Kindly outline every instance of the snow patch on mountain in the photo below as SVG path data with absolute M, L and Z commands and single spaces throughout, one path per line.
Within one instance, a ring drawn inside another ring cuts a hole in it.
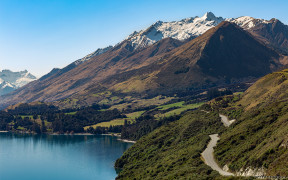
M 252 17 L 246 16 L 241 16 L 243 17 L 235 18 L 229 18 L 224 20 L 229 21 L 235 23 L 239 26 L 246 30 L 248 30 L 254 27 L 259 24 L 267 24 L 270 22 L 267 20 L 261 19 L 257 19 Z
M 101 48 L 97 49 L 97 50 L 92 53 L 91 53 L 84 57 L 75 61 L 74 64 L 77 65 L 81 64 L 86 61 L 90 60 L 91 58 L 104 53 L 113 48 L 113 46 L 107 46 L 109 47 Z
M 11 83 L 3 81 L 5 82 L 1 83 L 2 87 L 0 88 L 5 88 L 9 87 L 12 88 L 16 88 L 16 86 L 11 84 Z

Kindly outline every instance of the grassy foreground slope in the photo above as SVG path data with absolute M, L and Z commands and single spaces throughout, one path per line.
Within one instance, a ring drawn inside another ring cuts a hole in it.
M 288 70 L 283 70 L 283 71 L 272 73 L 260 79 L 244 93 L 242 98 L 237 102 L 232 102 L 232 98 L 218 98 L 214 101 L 210 103 L 212 107 L 217 109 L 237 118 L 236 123 L 226 131 L 224 131 L 218 144 L 215 151 L 216 157 L 222 166 L 227 164 L 230 170 L 237 172 L 246 169 L 251 169 L 255 170 L 264 169 L 266 175 L 279 176 L 288 176 L 288 92 Z
M 117 179 L 171 179 L 175 178 L 180 179 L 200 179 L 215 178 L 219 176 L 219 174 L 208 167 L 201 159 L 200 154 L 205 148 L 210 139 L 209 134 L 217 133 L 223 131 L 224 128 L 217 113 L 206 113 L 201 111 L 187 112 L 180 120 L 161 127 L 146 136 L 142 138 L 126 152 L 123 155 L 116 163 L 116 167 L 123 168 Z
M 288 69 L 283 71 L 272 73 L 260 79 L 243 94 L 236 94 L 217 98 L 211 101 L 207 105 L 201 106 L 206 110 L 210 110 L 208 114 L 199 110 L 197 111 L 188 112 L 179 120 L 159 128 L 141 139 L 123 154 L 121 158 L 117 160 L 116 167 L 123 169 L 117 178 L 122 179 L 218 179 L 224 178 L 204 164 L 201 158 L 200 154 L 206 146 L 209 140 L 209 134 L 220 133 L 220 140 L 217 144 L 215 151 L 215 156 L 217 160 L 222 167 L 227 165 L 230 170 L 236 174 L 247 175 L 242 173 L 246 170 L 260 171 L 266 175 L 288 177 Z M 224 128 L 218 116 L 219 112 L 238 120 L 228 128 Z M 251 172 L 250 175 L 256 175 Z

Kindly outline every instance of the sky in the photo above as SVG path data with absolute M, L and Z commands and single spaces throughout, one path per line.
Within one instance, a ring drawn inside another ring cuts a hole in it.
M 121 41 L 134 31 L 138 31 L 146 28 L 158 20 L 167 21 L 172 21 L 195 16 L 202 16 L 207 12 L 212 12 L 217 16 L 221 16 L 225 18 L 236 18 L 240 16 L 250 16 L 265 19 L 277 18 L 285 24 L 288 24 L 288 15 L 287 10 L 288 4 L 288 0 L 178 0 L 0 0 L 0 69 L 9 69 L 13 71 L 27 70 L 38 77 L 40 77 L 56 67 L 62 68 L 74 61 L 83 57 L 99 48 L 105 47 L 109 45 L 114 45 Z

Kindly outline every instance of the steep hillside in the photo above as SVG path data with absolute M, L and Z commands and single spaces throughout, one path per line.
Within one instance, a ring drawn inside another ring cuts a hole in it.
M 93 52 L 89 54 L 84 57 L 73 62 L 65 67 L 61 69 L 60 68 L 56 68 L 52 69 L 49 73 L 41 77 L 40 80 L 42 81 L 52 76 L 54 76 L 54 78 L 63 74 L 73 69 L 79 65 L 87 61 L 88 61 L 94 57 L 95 57 L 104 53 L 113 48 L 112 46 L 109 46 L 105 48 L 100 48 Z
M 264 107 L 278 101 L 284 101 L 288 100 L 288 81 L 285 80 L 287 80 L 288 70 L 284 70 L 282 71 L 276 72 L 269 74 L 266 76 L 260 79 L 252 86 L 245 92 L 243 97 L 239 103 L 240 104 L 248 110 L 252 108 L 259 107 Z
M 288 158 L 287 140 L 288 134 L 288 124 L 287 117 L 288 103 L 287 99 L 288 95 L 288 74 L 286 70 L 270 74 L 262 78 L 258 81 L 246 91 L 240 101 L 228 104 L 229 106 L 219 110 L 237 118 L 236 124 L 231 128 L 221 134 L 221 138 L 216 150 L 216 157 L 222 166 L 227 165 L 231 170 L 240 174 L 248 174 L 249 169 L 251 174 L 258 172 L 268 175 L 277 176 L 287 176 Z M 215 102 L 220 102 L 224 100 L 219 98 Z
M 260 79 L 243 94 L 236 94 L 223 97 L 219 97 L 202 106 L 203 111 L 198 110 L 193 112 L 188 112 L 179 120 L 163 126 L 157 129 L 148 135 L 141 138 L 138 142 L 125 152 L 121 158 L 116 161 L 116 167 L 123 168 L 117 179 L 129 179 L 133 178 L 138 179 L 168 179 L 193 177 L 193 179 L 222 178 L 217 173 L 206 166 L 200 158 L 200 154 L 208 143 L 208 134 L 220 133 L 220 140 L 217 144 L 215 151 L 215 157 L 221 166 L 239 176 L 254 176 L 259 175 L 287 177 L 288 168 L 288 113 L 288 103 L 287 99 L 288 91 L 288 70 L 272 73 Z M 229 127 L 224 129 L 219 117 L 219 113 L 228 115 L 232 118 L 236 118 L 236 122 Z
M 259 77 L 267 74 L 267 72 L 275 70 L 281 66 L 281 62 L 278 61 L 279 55 L 271 50 L 265 47 L 257 41 L 252 36 L 241 29 L 237 27 L 233 24 L 227 23 L 222 23 L 222 26 L 217 29 L 213 35 L 209 40 L 202 54 L 201 59 L 197 62 L 203 71 L 213 76 L 225 76 L 229 78 L 242 78 L 250 76 Z
M 136 144 L 126 151 L 121 158 L 117 160 L 115 166 L 122 169 L 122 170 L 116 179 L 190 179 L 214 179 L 220 176 L 217 172 L 209 168 L 200 158 L 200 154 L 204 149 L 209 140 L 209 135 L 223 130 L 224 128 L 217 114 L 213 113 L 208 114 L 204 112 L 199 111 L 197 112 L 190 112 L 185 114 L 180 120 L 161 127 L 139 140 Z

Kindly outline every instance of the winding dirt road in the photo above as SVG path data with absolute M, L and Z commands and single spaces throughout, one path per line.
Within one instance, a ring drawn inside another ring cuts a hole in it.
M 226 176 L 234 176 L 234 174 L 223 170 L 217 163 L 215 160 L 214 155 L 214 147 L 216 146 L 217 142 L 220 138 L 219 138 L 218 134 L 211 134 L 213 135 L 209 135 L 211 139 L 206 148 L 201 155 L 203 157 L 205 164 L 206 164 L 212 168 L 214 170 L 218 171 L 221 175 Z M 221 122 L 223 123 L 225 127 L 229 127 L 234 121 L 235 123 L 235 119 L 231 120 L 229 120 L 227 116 L 219 114 L 220 118 L 221 118 Z
M 229 120 L 227 116 L 219 114 L 220 119 L 221 117 L 221 122 L 223 123 L 225 127 L 229 127 L 234 121 L 235 123 L 235 119 L 231 120 Z
M 204 159 L 205 164 L 206 164 L 212 168 L 214 170 L 218 171 L 221 175 L 226 176 L 234 176 L 234 174 L 229 172 L 225 171 L 221 168 L 219 166 L 215 160 L 214 157 L 214 147 L 216 146 L 217 142 L 220 138 L 219 138 L 218 134 L 211 134 L 213 135 L 209 135 L 211 139 L 211 140 L 207 146 L 207 147 L 203 152 L 202 154 L 201 154 Z

